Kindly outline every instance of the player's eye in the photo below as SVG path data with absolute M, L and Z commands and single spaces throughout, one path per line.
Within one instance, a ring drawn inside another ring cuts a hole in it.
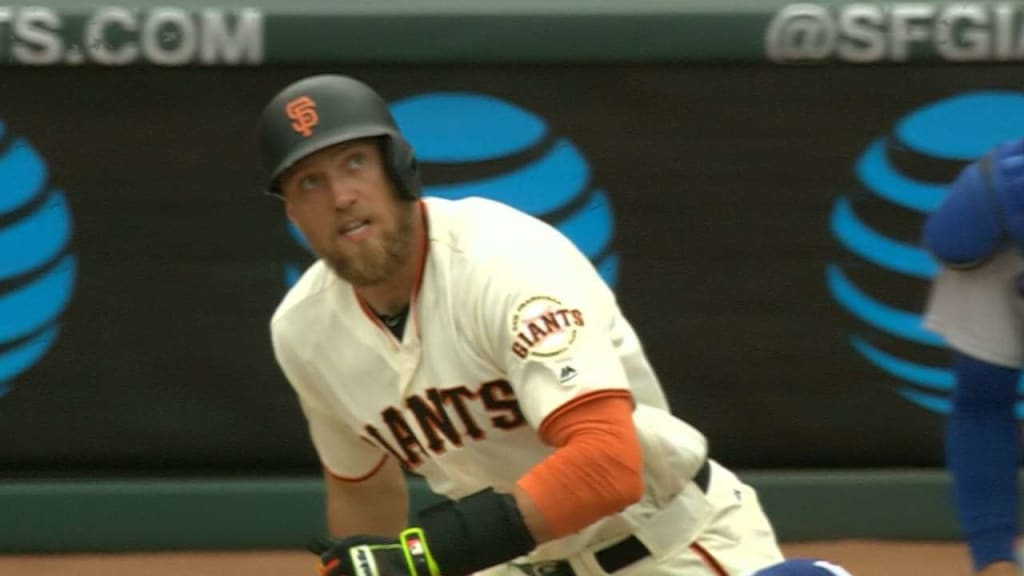
M 352 169 L 357 169 L 363 167 L 366 163 L 366 158 L 364 153 L 360 152 L 356 152 L 348 156 L 345 161 L 347 166 Z
M 321 186 L 322 180 L 319 175 L 313 174 L 309 174 L 301 177 L 298 182 L 299 188 L 304 191 L 315 190 Z

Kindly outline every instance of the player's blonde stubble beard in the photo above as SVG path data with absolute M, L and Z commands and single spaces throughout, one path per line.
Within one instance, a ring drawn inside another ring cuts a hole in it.
M 338 276 L 357 287 L 366 287 L 379 285 L 394 277 L 411 258 L 413 240 L 412 236 L 413 220 L 416 216 L 415 203 L 400 201 L 396 206 L 395 230 L 381 228 L 378 242 L 367 242 L 348 254 L 337 253 L 324 257 L 325 261 Z

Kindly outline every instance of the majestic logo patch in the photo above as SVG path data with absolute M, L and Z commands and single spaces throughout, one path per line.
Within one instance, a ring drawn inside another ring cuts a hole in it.
M 536 296 L 528 299 L 518 306 L 512 317 L 511 328 L 514 336 L 512 350 L 516 356 L 523 359 L 532 356 L 545 358 L 555 356 L 567 350 L 577 338 L 577 329 L 585 325 L 581 310 L 567 308 L 557 299 L 546 296 Z
M 577 370 L 576 370 L 570 366 L 564 366 L 561 370 L 559 376 L 559 383 L 565 383 L 575 378 L 578 374 Z
M 288 102 L 285 109 L 287 116 L 293 120 L 291 126 L 294 131 L 305 137 L 311 136 L 312 132 L 312 128 L 318 124 L 319 118 L 316 109 L 316 103 L 310 98 L 306 96 L 300 96 Z

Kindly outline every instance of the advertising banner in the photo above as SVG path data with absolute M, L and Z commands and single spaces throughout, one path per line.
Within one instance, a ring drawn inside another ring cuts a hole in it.
M 233 68 L 4 68 L 0 78 L 0 475 L 314 473 L 318 468 L 295 397 L 273 361 L 267 323 L 280 298 L 312 259 L 276 199 L 265 195 L 255 136 L 257 118 L 265 102 L 286 83 L 312 73 L 339 72 L 357 76 L 379 89 L 419 154 L 428 194 L 453 198 L 479 194 L 506 202 L 555 224 L 587 254 L 615 290 L 663 382 L 675 412 L 707 433 L 713 455 L 736 468 L 795 468 L 941 466 L 942 423 L 952 382 L 945 343 L 919 325 L 935 263 L 919 246 L 920 226 L 961 166 L 1003 140 L 1024 134 L 1024 93 L 1006 66 L 804 66 L 589 65 L 424 65 Z
M 597 3 L 572 0 L 522 0 L 402 2 L 296 2 L 258 0 L 218 7 L 196 0 L 160 1 L 42 0 L 0 6 L 0 67 L 104 67 L 157 66 L 162 67 L 287 65 L 349 63 L 545 63 L 584 62 L 625 63 L 681 63 L 735 62 L 887 64 L 892 63 L 974 63 L 1015 62 L 1024 59 L 1021 22 L 1024 6 L 1011 0 L 863 1 L 823 0 L 808 2 L 777 0 L 605 0 Z

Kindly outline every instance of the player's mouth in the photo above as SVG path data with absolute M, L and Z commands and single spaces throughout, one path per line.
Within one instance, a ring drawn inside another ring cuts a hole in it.
M 357 241 L 365 239 L 370 234 L 371 226 L 369 220 L 354 220 L 346 223 L 338 228 L 338 233 L 344 238 L 350 240 Z

